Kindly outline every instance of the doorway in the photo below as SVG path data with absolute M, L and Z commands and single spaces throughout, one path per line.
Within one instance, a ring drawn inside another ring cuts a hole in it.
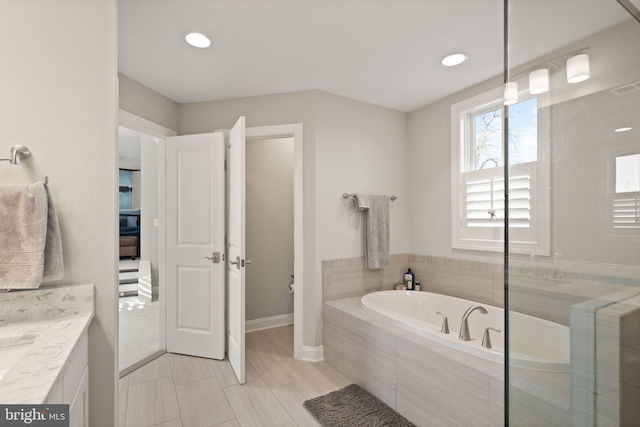
M 252 263 L 246 270 L 246 332 L 256 330 L 293 324 L 294 280 L 294 142 L 292 137 L 285 138 L 249 139 L 246 143 L 246 254 Z
M 164 211 L 160 208 L 164 203 L 164 179 L 165 137 L 175 135 L 175 132 L 120 109 L 118 138 L 119 142 L 120 194 L 118 217 L 119 249 L 118 318 L 119 322 L 118 345 L 118 361 L 120 376 L 125 375 L 164 353 L 166 348 L 165 323 L 164 259 L 165 236 L 164 229 Z
M 287 292 L 291 274 L 295 275 L 293 283 L 293 358 L 299 360 L 317 361 L 321 359 L 314 347 L 304 347 L 303 342 L 304 318 L 303 314 L 304 288 L 304 264 L 305 260 L 304 245 L 303 206 L 303 127 L 301 123 L 292 124 L 252 127 L 246 127 L 246 136 L 248 144 L 253 144 L 253 140 L 291 139 L 293 147 L 293 268 L 284 284 L 278 281 L 275 286 Z

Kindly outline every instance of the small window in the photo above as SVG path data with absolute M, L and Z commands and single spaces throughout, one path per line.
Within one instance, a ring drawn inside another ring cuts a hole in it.
M 504 192 L 503 113 L 501 90 L 494 90 L 452 106 L 452 201 L 454 220 L 452 224 L 453 248 L 503 251 L 503 235 L 505 212 Z M 543 254 L 549 254 L 549 234 L 548 211 L 549 200 L 548 179 L 548 165 L 541 165 L 538 160 L 543 150 L 548 150 L 548 144 L 541 143 L 539 117 L 541 113 L 537 97 L 529 97 L 509 107 L 509 212 L 512 246 L 517 252 Z
M 614 230 L 623 233 L 627 230 L 636 230 L 640 229 L 640 154 L 632 154 L 615 157 L 615 192 L 611 204 L 611 224 Z

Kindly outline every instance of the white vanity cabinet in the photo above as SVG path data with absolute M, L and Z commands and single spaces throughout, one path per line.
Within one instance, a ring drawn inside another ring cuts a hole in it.
M 64 367 L 57 380 L 54 384 L 48 396 L 46 403 L 57 404 L 69 404 L 70 427 L 88 427 L 88 340 L 87 331 L 85 330 L 80 337 L 76 345 L 70 354 Z

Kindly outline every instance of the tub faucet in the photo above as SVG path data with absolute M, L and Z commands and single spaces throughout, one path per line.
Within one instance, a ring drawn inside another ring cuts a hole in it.
M 436 312 L 437 315 L 441 315 L 443 318 L 443 320 L 440 332 L 444 334 L 448 334 L 450 333 L 448 324 L 448 320 L 446 314 L 443 313 L 438 311 L 439 312 Z
M 466 310 L 462 317 L 461 326 L 458 339 L 465 341 L 469 341 L 471 340 L 469 332 L 468 322 L 468 318 L 473 311 L 478 310 L 483 314 L 487 314 L 487 310 L 483 306 L 477 305 L 473 305 Z

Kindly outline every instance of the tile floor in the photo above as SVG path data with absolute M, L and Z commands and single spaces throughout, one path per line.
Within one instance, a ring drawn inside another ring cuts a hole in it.
M 122 378 L 119 387 L 119 426 L 124 427 L 152 426 L 161 427 L 184 427 L 199 426 L 206 427 L 271 426 L 320 426 L 302 406 L 303 401 L 341 388 L 351 383 L 348 379 L 325 362 L 312 363 L 292 360 L 293 336 L 292 325 L 276 328 L 246 333 L 246 383 L 239 386 L 228 360 L 220 361 L 173 354 L 166 354 Z

